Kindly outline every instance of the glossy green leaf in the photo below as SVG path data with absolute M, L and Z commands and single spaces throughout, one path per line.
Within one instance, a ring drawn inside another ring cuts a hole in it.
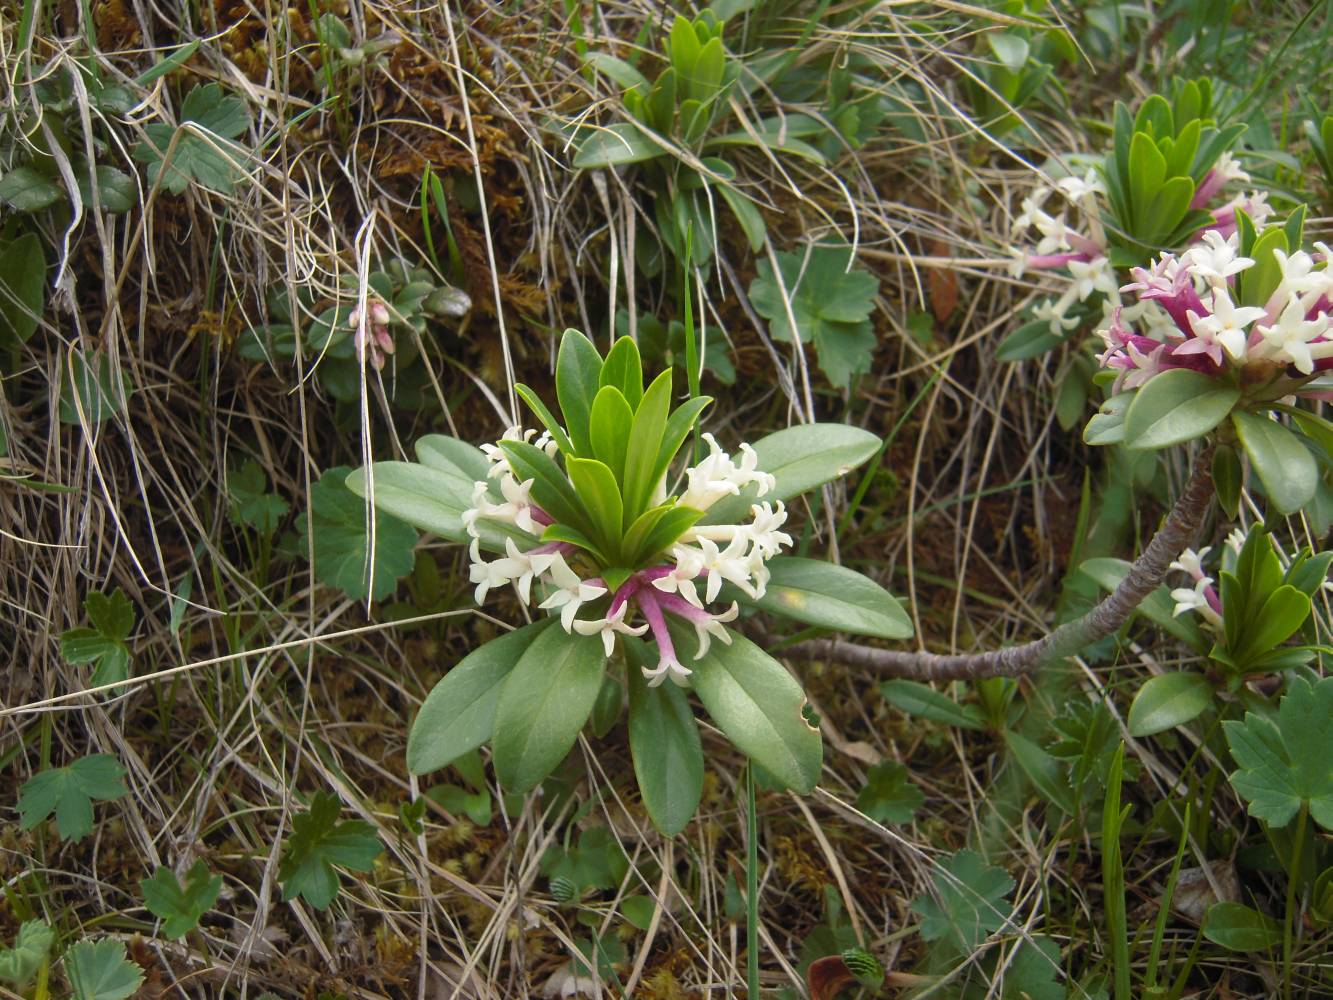
M 657 459 L 667 424 L 671 398 L 672 369 L 668 368 L 653 380 L 635 413 L 630 435 L 630 446 L 626 454 L 623 499 L 623 515 L 626 526 L 647 508 L 656 483 L 653 479 Z
M 1066 338 L 1063 334 L 1053 332 L 1050 323 L 1046 320 L 1035 320 L 1021 326 L 1005 337 L 996 348 L 996 360 L 1004 362 L 1015 362 L 1041 356 L 1063 343 Z
M 637 344 L 630 337 L 620 337 L 615 341 L 604 362 L 599 378 L 601 388 L 612 386 L 619 390 L 631 411 L 636 410 L 644 394 L 642 362 Z
M 652 138 L 638 125 L 632 122 L 620 122 L 593 132 L 583 141 L 573 159 L 574 167 L 580 169 L 599 169 L 635 163 L 656 158 L 665 154 L 666 150 L 660 142 Z
M 618 482 L 623 482 L 625 459 L 629 443 L 633 414 L 630 405 L 618 387 L 608 385 L 602 387 L 595 398 L 591 411 L 590 434 L 593 455 L 610 469 Z
M 1103 446 L 1123 442 L 1125 434 L 1125 413 L 1137 394 L 1137 389 L 1116 394 L 1102 404 L 1098 412 L 1090 418 L 1083 432 L 1084 443 L 1090 446 Z
M 600 387 L 599 381 L 603 363 L 600 354 L 590 340 L 578 330 L 568 329 L 563 334 L 557 356 L 556 373 L 557 396 L 565 424 L 565 429 L 578 453 L 585 456 L 592 454 L 589 426 L 592 403 Z
M 1214 696 L 1213 686 L 1203 675 L 1181 671 L 1155 676 L 1142 685 L 1136 694 L 1130 708 L 1127 723 L 1130 735 L 1139 738 L 1160 733 L 1193 720 L 1212 705 Z
M 1238 411 L 1232 415 L 1233 422 L 1247 456 L 1262 485 L 1268 501 L 1279 514 L 1292 514 L 1313 498 L 1318 481 L 1318 468 L 1315 459 L 1296 434 L 1269 417 Z
M 619 485 L 614 474 L 606 464 L 595 459 L 572 458 L 565 461 L 571 481 L 591 519 L 604 549 L 614 558 L 616 546 L 620 537 L 623 520 L 623 508 Z
M 1213 480 L 1220 506 L 1230 519 L 1235 520 L 1238 516 L 1241 492 L 1244 480 L 1244 473 L 1237 450 L 1229 445 L 1224 444 L 1218 446 L 1214 454 L 1212 469 Z
M 600 637 L 569 634 L 557 627 L 543 630 L 523 653 L 502 687 L 496 707 L 492 739 L 495 774 L 507 792 L 526 793 L 542 781 L 566 757 L 591 712 L 601 683 L 606 657 Z
M 544 451 L 526 442 L 514 441 L 500 441 L 499 446 L 504 453 L 514 474 L 520 481 L 533 480 L 531 495 L 535 502 L 558 522 L 568 525 L 593 537 L 598 536 L 589 520 L 584 504 L 567 477 Z
M 1240 390 L 1220 383 L 1217 378 L 1188 369 L 1170 369 L 1155 376 L 1139 389 L 1125 416 L 1124 441 L 1132 449 L 1157 449 L 1195 439 L 1210 431 L 1225 418 L 1240 397 Z
M 692 670 L 691 684 L 709 714 L 726 735 L 743 752 L 785 786 L 805 795 L 818 783 L 822 762 L 822 744 L 818 730 L 810 725 L 803 714 L 807 701 L 801 688 L 784 667 L 746 637 L 734 633 L 730 646 L 714 639 L 707 655 L 700 659 L 687 661 Z M 671 623 L 672 636 L 680 656 L 697 646 L 693 631 Z
M 969 730 L 981 730 L 985 728 L 985 721 L 979 709 L 975 705 L 961 706 L 952 698 L 923 683 L 902 679 L 894 679 L 881 684 L 880 689 L 885 699 L 903 711 L 921 718 Z
M 1244 904 L 1233 902 L 1218 902 L 1209 907 L 1205 915 L 1201 933 L 1209 940 L 1231 951 L 1244 952 L 1257 952 L 1274 951 L 1282 945 L 1282 927 L 1277 921 Z
M 880 449 L 880 439 L 868 431 L 847 425 L 814 423 L 797 425 L 766 436 L 753 444 L 758 459 L 757 468 L 775 476 L 776 486 L 762 497 L 764 501 L 788 500 L 826 482 L 843 476 L 864 463 Z M 728 497 L 714 504 L 707 513 L 704 523 L 735 523 L 747 517 L 751 505 L 757 502 L 757 490 L 752 484 L 737 497 Z
M 61 200 L 65 194 L 63 188 L 51 178 L 31 167 L 25 166 L 13 169 L 0 178 L 0 200 L 14 210 L 20 212 L 35 212 L 47 208 Z
M 576 453 L 575 447 L 558 420 L 533 389 L 519 382 L 515 387 L 516 392 L 536 415 L 555 441 L 562 452 L 569 456 Z
M 697 723 L 684 692 L 674 684 L 667 683 L 654 688 L 648 687 L 641 670 L 647 656 L 640 643 L 627 643 L 626 648 L 636 650 L 629 657 L 629 740 L 636 776 L 645 807 L 658 830 L 668 837 L 681 832 L 694 815 L 702 794 L 704 775 L 704 759 Z
M 713 402 L 712 397 L 704 396 L 696 396 L 683 403 L 672 412 L 667 420 L 650 478 L 655 485 L 667 472 L 671 463 L 690 434 L 701 414 Z
M 652 509 L 637 519 L 625 536 L 624 546 L 627 560 L 636 565 L 643 564 L 657 554 L 666 550 L 686 531 L 702 518 L 704 512 L 675 504 L 655 517 Z
M 771 575 L 763 597 L 755 600 L 731 589 L 731 597 L 778 615 L 832 630 L 891 639 L 909 639 L 913 633 L 912 621 L 896 599 L 880 585 L 858 572 L 825 561 L 791 556 L 775 556 L 766 563 Z
M 491 468 L 491 463 L 484 453 L 477 447 L 454 437 L 438 434 L 431 434 L 419 438 L 413 447 L 418 461 L 429 467 L 453 476 L 468 483 L 487 479 Z
M 409 731 L 406 758 L 409 771 L 416 775 L 440 769 L 490 739 L 498 700 L 504 683 L 519 660 L 539 635 L 555 621 L 548 618 L 507 633 L 482 645 L 466 656 L 438 681 L 427 696 Z
M 38 327 L 45 306 L 46 261 L 40 237 L 30 232 L 11 240 L 0 240 L 0 347 L 14 343 L 22 344 L 28 340 Z
M 461 544 L 468 544 L 471 539 L 464 528 L 461 519 L 463 512 L 472 506 L 470 481 L 426 464 L 399 462 L 378 462 L 371 467 L 375 509 L 415 527 Z M 483 519 L 476 522 L 482 547 L 491 551 L 503 551 L 505 537 L 523 538 L 522 532 Z M 350 472 L 345 481 L 349 491 L 364 500 L 369 493 L 365 467 Z

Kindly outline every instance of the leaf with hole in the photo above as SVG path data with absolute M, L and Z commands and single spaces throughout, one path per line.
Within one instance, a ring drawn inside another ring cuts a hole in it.
M 810 792 L 819 780 L 822 763 L 822 743 L 818 730 L 810 725 L 804 714 L 807 701 L 801 688 L 783 666 L 746 637 L 733 633 L 731 645 L 714 639 L 706 656 L 690 661 L 692 686 L 709 714 L 726 735 L 741 751 L 764 768 L 786 787 L 804 795 Z M 678 651 L 695 648 L 694 632 L 672 622 L 669 628 Z

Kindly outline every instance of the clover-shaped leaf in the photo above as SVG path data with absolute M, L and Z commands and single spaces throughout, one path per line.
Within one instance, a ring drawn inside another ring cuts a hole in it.
M 61 634 L 61 654 L 68 662 L 75 665 L 92 663 L 96 665 L 88 683 L 93 687 L 125 680 L 129 675 L 129 653 L 127 638 L 134 625 L 135 617 L 133 606 L 119 587 L 109 595 L 98 592 L 89 593 L 83 604 L 92 627 L 71 629 Z
M 392 516 L 375 512 L 374 565 L 369 563 L 370 542 L 365 503 L 347 488 L 345 481 L 350 470 L 345 467 L 336 467 L 326 471 L 311 487 L 310 519 L 302 518 L 297 522 L 302 545 L 305 549 L 307 531 L 312 533 L 315 578 L 320 582 L 340 589 L 350 597 L 380 600 L 392 593 L 398 580 L 412 571 L 417 533 L 411 526 Z
M 278 876 L 283 888 L 283 900 L 288 901 L 300 896 L 317 908 L 326 908 L 336 896 L 339 883 L 335 865 L 357 872 L 369 871 L 383 848 L 372 824 L 358 820 L 337 822 L 342 807 L 337 797 L 328 793 L 318 793 L 313 797 L 308 811 L 293 818 L 292 831 L 280 862 Z
M 156 916 L 164 920 L 163 933 L 170 939 L 180 938 L 198 925 L 200 919 L 215 903 L 222 887 L 222 876 L 211 874 L 206 863 L 201 858 L 188 870 L 183 886 L 169 867 L 159 866 L 152 878 L 140 881 L 140 886 L 147 908 Z
M 990 866 L 973 850 L 961 850 L 948 860 L 934 873 L 933 881 L 938 899 L 927 896 L 918 897 L 911 905 L 911 909 L 922 917 L 921 936 L 928 941 L 944 941 L 963 953 L 971 953 L 993 932 L 1003 927 L 1012 912 L 1012 904 L 1003 897 L 1013 888 L 1013 879 L 1001 868 Z
M 181 133 L 176 139 L 177 128 L 165 123 L 155 123 L 145 126 L 146 140 L 134 149 L 134 159 L 147 164 L 149 184 L 157 184 L 160 174 L 162 187 L 174 194 L 182 194 L 193 180 L 212 190 L 227 193 L 235 186 L 239 172 L 237 165 L 243 154 L 233 141 L 250 127 L 250 116 L 242 98 L 227 94 L 216 82 L 194 87 L 185 99 L 180 113 Z M 209 134 L 211 139 L 197 133 L 195 129 Z M 168 150 L 172 150 L 170 160 L 165 160 Z
M 858 795 L 856 805 L 861 812 L 879 822 L 908 823 L 925 800 L 923 793 L 909 779 L 906 767 L 895 761 L 886 761 L 870 768 L 867 774 L 867 784 Z
M 1302 807 L 1308 808 L 1312 817 L 1325 829 L 1333 829 L 1333 772 L 1327 764 L 1333 747 L 1333 676 L 1313 684 L 1301 676 L 1292 681 L 1278 708 L 1277 722 L 1249 711 L 1243 721 L 1230 720 L 1224 723 L 1227 740 L 1239 768 L 1231 777 L 1232 784 L 1248 804 L 1250 814 L 1278 828 L 1287 825 Z
M 56 818 L 57 831 L 62 839 L 80 840 L 93 830 L 92 800 L 115 800 L 126 794 L 127 790 L 123 782 L 124 770 L 116 758 L 108 754 L 96 754 L 83 757 L 68 766 L 43 770 L 23 784 L 19 795 L 20 828 L 24 830 L 33 828 L 54 813 Z
M 135 993 L 145 978 L 140 967 L 128 959 L 125 943 L 110 937 L 95 942 L 87 940 L 76 943 L 65 956 L 66 971 L 75 1000 L 123 1000 Z
M 290 506 L 282 497 L 268 492 L 268 482 L 263 468 L 251 458 L 229 474 L 227 481 L 227 490 L 230 501 L 229 514 L 234 524 L 251 527 L 265 537 L 271 535 L 288 512 Z
M 777 255 L 781 278 L 781 286 L 769 262 L 761 261 L 748 293 L 757 311 L 769 321 L 770 331 L 776 339 L 790 342 L 795 338 L 815 346 L 820 366 L 832 384 L 846 388 L 854 375 L 868 371 L 872 354 L 877 342 L 870 319 L 880 283 L 866 270 L 849 269 L 853 254 L 851 247 L 815 244 L 808 252 L 782 253 Z

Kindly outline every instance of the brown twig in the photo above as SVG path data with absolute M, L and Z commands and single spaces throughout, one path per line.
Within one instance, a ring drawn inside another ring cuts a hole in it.
M 1202 522 L 1214 493 L 1211 474 L 1212 446 L 1200 452 L 1188 482 L 1165 521 L 1115 590 L 1082 617 L 1064 624 L 1039 639 L 1015 646 L 980 653 L 948 654 L 887 650 L 838 639 L 816 639 L 799 643 L 779 652 L 785 659 L 828 660 L 873 668 L 896 676 L 926 681 L 1022 675 L 1047 662 L 1075 654 L 1078 650 L 1117 631 L 1146 596 L 1162 583 L 1171 563 L 1190 542 Z

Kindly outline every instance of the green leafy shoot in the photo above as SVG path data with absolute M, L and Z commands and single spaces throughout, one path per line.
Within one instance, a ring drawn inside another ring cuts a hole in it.
M 79 841 L 93 831 L 93 800 L 114 801 L 128 793 L 123 780 L 125 772 L 118 760 L 109 754 L 96 754 L 83 757 L 64 767 L 47 769 L 36 774 L 21 787 L 19 797 L 20 829 L 31 829 L 55 813 L 57 831 L 61 839 Z
M 12 947 L 0 949 L 0 980 L 21 988 L 32 980 L 47 957 L 55 938 L 53 929 L 42 920 L 33 919 L 22 922 Z
M 283 888 L 283 901 L 289 901 L 301 897 L 320 910 L 328 907 L 336 896 L 339 883 L 335 865 L 356 872 L 370 871 L 383 846 L 371 824 L 358 820 L 338 821 L 341 805 L 337 796 L 321 792 L 313 796 L 308 812 L 293 817 L 292 830 L 280 861 L 278 876 Z
M 126 945 L 121 941 L 111 938 L 104 938 L 98 941 L 81 941 L 70 948 L 65 957 L 66 973 L 73 991 L 73 1000 L 125 1000 L 136 992 L 143 983 L 144 977 L 140 967 L 128 959 Z
M 925 800 L 925 796 L 915 784 L 910 781 L 907 767 L 895 761 L 885 761 L 870 768 L 867 774 L 867 783 L 858 795 L 856 802 L 857 809 L 877 822 L 902 824 L 910 822 Z
M 227 477 L 227 490 L 229 501 L 228 514 L 234 524 L 251 528 L 263 536 L 271 536 L 291 508 L 285 499 L 268 491 L 268 479 L 263 469 L 254 459 L 248 459 Z
M 398 581 L 412 571 L 417 534 L 411 526 L 396 518 L 377 511 L 374 518 L 375 537 L 373 566 L 369 564 L 370 543 L 365 503 L 347 488 L 345 481 L 350 470 L 344 466 L 328 469 L 311 488 L 310 518 L 301 518 L 296 522 L 302 549 L 306 547 L 306 533 L 312 532 L 315 577 L 321 583 L 341 590 L 351 598 L 381 600 L 393 593 Z
M 987 865 L 977 852 L 965 849 L 950 857 L 933 875 L 936 898 L 922 896 L 913 901 L 910 908 L 923 918 L 920 932 L 924 940 L 943 943 L 958 954 L 973 953 L 989 935 L 1003 927 L 1013 912 L 1012 904 L 1004 898 L 1014 885 L 1012 878 L 1001 868 Z
M 134 149 L 134 159 L 147 165 L 147 178 L 150 185 L 158 184 L 174 195 L 182 194 L 192 182 L 221 193 L 228 193 L 235 187 L 246 152 L 235 140 L 250 128 L 251 118 L 242 98 L 227 94 L 219 84 L 210 83 L 194 87 L 186 97 L 181 107 L 179 128 L 165 123 L 152 123 L 143 127 L 147 138 Z
M 66 661 L 74 665 L 95 664 L 94 670 L 88 682 L 91 687 L 127 680 L 129 673 L 130 654 L 127 639 L 136 621 L 132 604 L 119 587 L 109 595 L 94 591 L 89 593 L 84 602 L 84 608 L 91 626 L 69 630 L 61 634 L 61 652 Z
M 1250 814 L 1274 827 L 1285 827 L 1304 808 L 1324 829 L 1333 830 L 1333 772 L 1327 764 L 1333 751 L 1333 676 L 1314 683 L 1299 676 L 1292 681 L 1279 706 L 1276 721 L 1249 711 L 1243 721 L 1230 720 L 1223 723 L 1227 741 L 1238 767 L 1230 781 L 1248 805 Z
M 159 866 L 153 877 L 139 882 L 148 910 L 164 921 L 163 932 L 168 938 L 179 939 L 198 926 L 201 917 L 212 908 L 222 888 L 222 876 L 211 874 L 206 863 L 201 858 L 188 870 L 183 886 L 169 867 Z
M 820 367 L 834 386 L 847 388 L 855 375 L 867 372 L 877 341 L 871 321 L 879 288 L 878 280 L 870 273 L 852 267 L 853 251 L 849 246 L 815 245 L 806 252 L 777 254 L 781 277 L 781 286 L 768 261 L 760 261 L 748 294 L 756 310 L 767 320 L 774 339 L 814 344 Z

